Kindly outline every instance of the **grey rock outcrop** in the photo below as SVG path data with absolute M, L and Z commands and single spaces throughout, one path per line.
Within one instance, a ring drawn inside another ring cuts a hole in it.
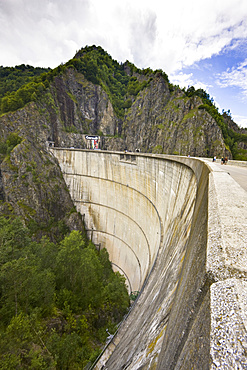
M 30 103 L 13 113 L 9 113 L 0 117 L 0 133 L 3 141 L 13 132 L 17 133 L 23 140 L 0 165 L 1 176 L 0 183 L 1 210 L 3 214 L 15 213 L 24 218 L 27 223 L 39 224 L 44 223 L 44 229 L 49 229 L 49 220 L 55 220 L 58 228 L 62 225 L 78 228 L 82 227 L 82 219 L 72 215 L 73 203 L 64 184 L 58 165 L 47 148 L 47 141 L 53 141 L 57 147 L 65 147 L 86 148 L 85 134 L 102 136 L 102 149 L 113 150 L 123 150 L 148 152 L 200 156 L 220 156 L 225 155 L 231 157 L 225 146 L 221 130 L 214 119 L 204 109 L 200 109 L 202 101 L 198 96 L 188 97 L 178 88 L 171 88 L 167 80 L 159 72 L 146 76 L 135 73 L 135 77 L 141 82 L 146 81 L 146 86 L 135 96 L 130 96 L 132 103 L 130 107 L 125 109 L 125 117 L 119 118 L 113 108 L 111 98 L 102 86 L 94 84 L 73 68 L 67 68 L 65 71 L 55 76 L 49 87 L 43 94 L 39 100 Z

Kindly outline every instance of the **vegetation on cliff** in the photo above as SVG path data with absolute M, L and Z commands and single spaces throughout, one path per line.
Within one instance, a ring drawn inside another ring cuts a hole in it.
M 184 91 L 187 96 L 199 96 L 202 100 L 203 104 L 199 106 L 199 109 L 204 109 L 214 118 L 218 125 L 221 129 L 227 149 L 231 152 L 234 159 L 247 160 L 247 151 L 239 149 L 237 145 L 238 142 L 247 143 L 247 131 L 245 134 L 241 133 L 239 129 L 235 131 L 229 126 L 228 121 L 231 116 L 230 110 L 226 111 L 221 114 L 213 103 L 213 99 L 202 89 L 195 90 L 193 86 Z
M 35 68 L 31 66 L 23 64 L 15 67 L 0 67 L 0 102 L 1 112 L 4 113 L 11 111 L 14 111 L 22 107 L 29 102 L 36 99 L 41 94 L 44 89 L 44 85 L 35 81 L 35 79 L 42 74 L 44 74 L 50 70 L 50 68 Z
M 51 68 L 41 68 L 37 67 L 37 68 L 27 65 L 22 64 L 14 67 L 6 67 L 0 66 L 0 98 L 7 94 L 18 90 L 22 86 L 32 81 L 34 77 L 38 77 L 40 74 L 48 72 Z
M 101 85 L 109 95 L 116 113 L 119 117 L 123 117 L 125 108 L 131 107 L 131 96 L 136 96 L 138 92 L 147 86 L 148 82 L 145 80 L 141 82 L 132 73 L 138 73 L 144 75 L 154 73 L 150 69 L 144 70 L 137 69 L 134 65 L 128 62 L 120 65 L 117 61 L 113 60 L 102 48 L 94 47 L 87 47 L 78 52 L 76 56 L 65 64 L 47 72 L 39 73 L 41 70 L 36 71 L 37 76 L 28 83 L 25 73 L 22 80 L 19 79 L 19 73 L 15 73 L 23 70 L 18 66 L 14 69 L 9 68 L 10 72 L 8 74 L 3 72 L 0 81 L 5 88 L 0 89 L 0 104 L 2 113 L 6 113 L 10 111 L 14 111 L 22 107 L 29 102 L 37 100 L 48 86 L 54 77 L 62 73 L 68 68 L 72 67 L 85 76 L 87 80 L 95 84 Z M 127 66 L 132 75 L 127 74 L 125 70 Z M 8 83 L 10 78 L 12 82 L 11 86 Z M 23 73 L 30 67 L 26 66 Z
M 121 126 L 126 124 L 126 113 L 129 112 L 132 106 L 141 92 L 149 88 L 152 81 L 157 77 L 162 78 L 169 88 L 171 101 L 175 95 L 182 94 L 179 99 L 192 99 L 195 95 L 201 100 L 197 108 L 206 112 L 215 120 L 222 133 L 226 150 L 236 159 L 247 160 L 246 141 L 246 134 L 243 130 L 230 128 L 227 120 L 224 114 L 220 114 L 213 101 L 207 93 L 201 89 L 197 90 L 192 86 L 187 89 L 180 90 L 178 86 L 175 86 L 170 83 L 167 75 L 161 70 L 153 71 L 149 68 L 141 70 L 137 68 L 128 61 L 121 65 L 100 47 L 92 46 L 87 46 L 79 51 L 74 58 L 52 70 L 44 70 L 22 65 L 13 69 L 9 68 L 2 68 L 0 76 L 0 105 L 2 114 L 11 111 L 15 111 L 24 106 L 31 101 L 39 101 L 45 94 L 50 93 L 50 87 L 56 77 L 64 75 L 68 69 L 73 68 L 77 73 L 81 74 L 94 85 L 99 86 L 106 92 L 108 97 L 111 102 L 117 119 L 119 120 L 117 133 L 121 135 L 122 130 Z M 160 147 L 161 152 L 167 149 L 159 142 L 151 144 L 150 150 Z M 76 99 L 69 90 L 67 94 L 76 105 Z M 206 155 L 214 150 L 209 148 L 201 154 Z M 124 141 L 128 142 L 126 135 L 131 135 L 131 132 L 125 131 Z M 177 153 L 177 149 L 173 149 L 172 153 Z M 149 151 L 148 146 L 142 149 Z M 182 152 L 179 149 L 178 153 L 183 154 L 187 154 Z M 200 151 L 194 150 L 194 153 L 200 153 Z M 162 122 L 166 122 L 165 115 Z M 199 140 L 194 140 L 196 145 Z M 74 127 L 73 132 L 77 132 Z
M 5 157 L 5 156 L 10 154 L 14 147 L 20 143 L 21 143 L 22 139 L 17 133 L 11 133 L 7 136 L 6 140 L 0 139 L 0 161 L 2 161 Z

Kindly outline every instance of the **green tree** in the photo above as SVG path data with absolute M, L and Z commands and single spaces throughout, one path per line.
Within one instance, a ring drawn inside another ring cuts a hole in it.
M 0 267 L 5 263 L 18 258 L 21 257 L 24 248 L 31 243 L 31 239 L 30 239 L 28 230 L 24 227 L 22 223 L 20 218 L 8 219 L 4 217 L 0 217 Z
M 113 272 L 107 251 L 103 249 L 98 251 L 92 243 L 86 240 L 79 231 L 73 231 L 62 240 L 59 244 L 51 243 L 48 238 L 44 238 L 39 242 L 33 242 L 29 235 L 29 230 L 24 227 L 20 219 L 6 219 L 0 216 L 0 315 L 1 319 L 0 330 L 0 368 L 12 369 L 19 368 L 28 368 L 43 369 L 50 368 L 67 369 L 83 368 L 89 360 L 93 361 L 100 351 L 100 343 L 105 342 L 107 326 L 113 331 L 122 314 L 126 312 L 129 302 L 128 295 L 123 277 Z
M 66 236 L 62 242 L 61 241 L 56 261 L 58 274 L 61 278 L 58 282 L 58 288 L 65 288 L 73 291 L 76 287 L 78 280 L 78 276 L 81 263 L 82 254 L 82 250 L 85 246 L 85 243 L 81 234 L 79 231 L 72 231 L 69 236 Z
M 41 325 L 22 313 L 13 317 L 5 332 L 0 334 L 0 368 L 9 370 L 21 368 L 40 369 L 55 369 L 56 362 L 47 348 L 42 338 L 45 334 Z
M 110 311 L 110 315 L 113 315 L 114 319 L 118 322 L 125 313 L 126 313 L 126 309 L 129 305 L 129 296 L 126 289 L 125 282 L 125 278 L 117 272 L 118 273 L 112 274 L 110 281 L 104 289 L 104 304 L 105 302 L 107 309 Z
M 35 263 L 35 259 L 27 255 L 26 256 L 6 263 L 1 267 L 0 273 L 1 295 L 1 299 L 0 303 L 1 307 L 0 311 L 6 323 L 13 315 L 18 315 L 20 312 L 31 313 L 34 308 L 37 308 L 42 314 L 46 314 L 51 311 L 53 304 L 55 288 L 55 278 L 53 273 L 49 270 L 39 271 L 38 267 Z
M 61 305 L 61 301 L 69 303 L 76 311 L 79 307 L 86 309 L 90 304 L 95 307 L 99 301 L 101 296 L 102 278 L 102 268 L 98 253 L 92 243 L 85 247 L 85 242 L 80 232 L 76 231 L 72 231 L 70 235 L 66 237 L 60 244 L 60 249 L 57 256 L 57 271 L 59 271 L 59 275 L 57 283 L 59 288 L 61 289 L 58 299 Z
M 103 270 L 102 266 L 100 262 L 99 255 L 94 245 L 90 243 L 87 248 L 82 251 L 82 257 L 80 269 L 81 269 L 79 292 L 83 297 L 83 307 L 86 308 L 90 306 L 95 308 L 99 306 L 101 302 L 103 285 L 102 286 L 103 277 L 103 273 L 102 275 Z

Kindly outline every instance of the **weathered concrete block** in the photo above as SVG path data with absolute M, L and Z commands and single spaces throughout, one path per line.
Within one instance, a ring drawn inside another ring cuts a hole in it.
M 211 286 L 210 292 L 211 294 L 211 303 L 210 307 L 211 319 L 210 352 L 212 360 L 212 364 L 211 369 L 247 369 L 247 282 L 241 279 L 230 278 L 223 281 L 219 281 Z

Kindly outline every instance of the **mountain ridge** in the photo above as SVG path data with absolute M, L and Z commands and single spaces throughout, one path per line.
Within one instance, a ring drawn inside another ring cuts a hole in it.
M 20 89 L 2 98 L 1 107 L 9 100 L 10 106 L 19 105 L 18 98 L 23 106 L 11 112 L 1 112 L 0 121 L 0 212 L 5 215 L 15 214 L 22 217 L 25 224 L 33 226 L 36 237 L 48 234 L 53 240 L 59 239 L 59 229 L 70 230 L 83 228 L 81 217 L 75 212 L 60 170 L 47 149 L 47 142 L 52 141 L 58 147 L 86 148 L 85 135 L 101 135 L 101 149 L 124 151 L 123 150 L 185 155 L 206 157 L 223 156 L 239 159 L 247 159 L 247 136 L 232 120 L 227 111 L 220 115 L 207 93 L 201 89 L 196 90 L 192 87 L 185 91 L 171 84 L 166 74 L 160 70 L 154 71 L 150 69 L 140 71 L 128 61 L 121 65 L 114 61 L 102 48 L 88 47 L 81 50 L 83 60 L 74 58 L 67 63 L 34 78 Z M 98 83 L 93 83 L 90 79 L 96 79 Z
M 220 114 L 207 93 L 201 89 L 195 90 L 193 86 L 185 90 L 171 84 L 166 74 L 161 70 L 153 71 L 149 68 L 140 70 L 128 61 L 122 64 L 115 61 L 100 47 L 93 46 L 83 48 L 77 53 L 74 58 L 52 70 L 42 74 L 15 92 L 3 97 L 1 101 L 2 114 L 33 101 L 39 106 L 41 105 L 63 125 L 65 130 L 79 134 L 100 134 L 106 137 L 105 148 L 112 149 L 118 146 L 118 150 L 132 150 L 139 149 L 145 152 L 156 152 L 170 154 L 206 156 L 225 156 L 241 160 L 247 160 L 246 130 L 238 127 L 231 119 L 229 111 Z M 62 146 L 68 141 L 68 145 L 81 147 L 82 144 L 70 142 L 71 140 L 58 140 L 59 135 L 55 133 L 53 124 L 53 139 L 57 145 Z M 52 109 L 52 104 L 56 109 Z

